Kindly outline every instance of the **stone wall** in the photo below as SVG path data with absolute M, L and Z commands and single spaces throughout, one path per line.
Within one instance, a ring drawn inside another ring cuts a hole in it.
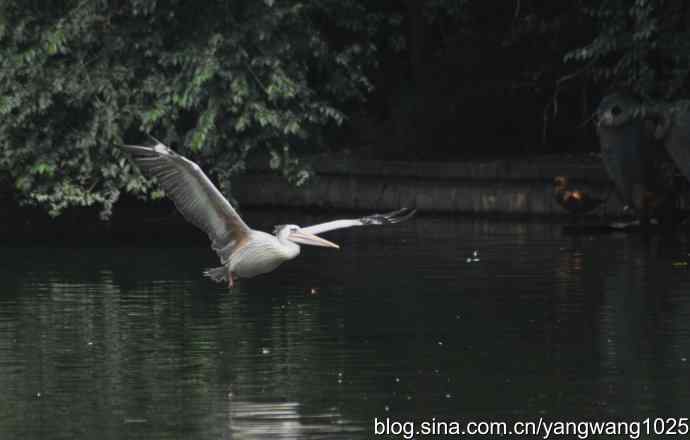
M 498 215 L 529 216 L 565 215 L 564 210 L 553 201 L 553 177 L 560 175 L 570 176 L 574 186 L 582 186 L 593 193 L 604 196 L 610 192 L 610 185 L 598 157 L 561 157 L 528 159 L 500 160 L 471 160 L 464 162 L 434 163 L 390 162 L 359 160 L 340 157 L 322 157 L 313 162 L 317 177 L 309 184 L 301 188 L 292 187 L 282 178 L 269 170 L 258 166 L 251 167 L 248 173 L 233 181 L 233 194 L 242 207 L 295 207 L 374 211 L 388 210 L 414 206 L 423 212 Z M 613 195 L 608 199 L 606 211 L 615 214 L 623 208 L 617 198 Z

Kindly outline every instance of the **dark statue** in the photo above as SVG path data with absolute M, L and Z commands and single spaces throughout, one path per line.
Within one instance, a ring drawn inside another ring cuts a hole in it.
M 626 204 L 642 222 L 647 222 L 651 216 L 671 220 L 675 204 L 674 177 L 675 171 L 673 164 L 662 143 L 663 120 L 658 110 L 643 104 L 639 99 L 623 94 L 611 94 L 603 99 L 596 112 L 596 127 L 600 142 L 603 164 L 624 204 Z
M 682 175 L 690 182 L 690 101 L 679 101 L 671 105 L 659 106 L 653 111 L 652 116 L 654 120 L 658 121 L 655 133 L 656 137 L 662 141 L 669 155 Z

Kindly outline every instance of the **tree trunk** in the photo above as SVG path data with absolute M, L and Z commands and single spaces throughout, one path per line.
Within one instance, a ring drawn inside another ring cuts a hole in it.
M 426 22 L 424 15 L 424 6 L 427 0 L 405 0 L 409 26 L 408 38 L 409 58 L 413 82 L 418 87 L 423 85 L 424 81 L 425 63 Z

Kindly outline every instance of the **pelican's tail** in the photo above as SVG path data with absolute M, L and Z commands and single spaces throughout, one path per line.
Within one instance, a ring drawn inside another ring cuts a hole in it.
M 229 272 L 227 266 L 219 266 L 221 267 L 212 268 L 208 269 L 203 272 L 203 275 L 207 277 L 216 282 L 221 282 L 228 281 L 228 274 Z

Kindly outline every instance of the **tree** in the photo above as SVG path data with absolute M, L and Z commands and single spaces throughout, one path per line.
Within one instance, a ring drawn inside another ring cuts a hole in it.
M 581 63 L 588 79 L 611 88 L 623 88 L 649 99 L 672 99 L 688 93 L 688 77 L 690 73 L 690 4 L 680 0 L 639 0 L 632 2 L 621 0 L 606 0 L 601 2 L 587 1 L 580 10 L 592 21 L 595 32 L 588 43 L 566 53 L 564 59 Z
M 228 190 L 228 177 L 243 170 L 245 156 L 261 147 L 271 151 L 273 165 L 298 184 L 310 175 L 294 154 L 319 143 L 320 133 L 345 119 L 339 107 L 363 99 L 371 86 L 364 71 L 373 61 L 376 48 L 366 37 L 376 31 L 381 16 L 361 13 L 363 7 L 353 0 L 248 0 L 192 2 L 177 0 L 59 0 L 48 2 L 33 0 L 7 0 L 0 3 L 0 172 L 11 179 L 22 203 L 45 206 L 53 216 L 72 206 L 99 206 L 106 217 L 123 190 L 144 197 L 160 197 L 153 184 L 143 178 L 113 146 L 118 143 L 145 140 L 144 133 L 154 134 L 202 163 L 218 180 L 223 189 Z M 338 32 L 337 45 L 326 36 Z

